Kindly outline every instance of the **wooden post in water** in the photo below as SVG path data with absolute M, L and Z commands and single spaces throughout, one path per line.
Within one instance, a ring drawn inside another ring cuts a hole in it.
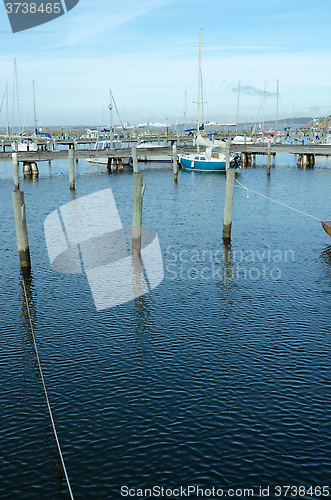
M 112 173 L 112 158 L 110 157 L 108 157 L 107 164 L 107 168 L 110 174 Z
M 235 172 L 235 168 L 230 168 L 230 139 L 228 139 L 228 143 L 226 153 L 226 179 L 225 202 L 224 212 L 223 231 L 223 240 L 225 244 L 229 244 L 231 239 L 231 230 L 232 222 L 233 204 L 234 192 Z
M 313 167 L 315 163 L 315 159 L 314 154 L 310 154 L 308 157 L 308 161 L 309 167 L 313 168 L 311 167 Z
M 297 160 L 297 166 L 300 167 L 301 167 L 303 155 L 301 154 L 299 154 Z
M 268 177 L 270 175 L 271 159 L 271 143 L 269 142 L 267 146 L 267 173 Z
M 20 265 L 23 270 L 31 270 L 31 264 L 29 246 L 27 229 L 25 208 L 24 199 L 24 194 L 22 190 L 15 189 L 12 193 L 13 208 L 14 212 L 17 243 Z
M 302 160 L 302 166 L 305 170 L 308 164 L 308 155 L 306 154 L 304 154 Z
M 173 165 L 174 177 L 174 181 L 177 182 L 178 171 L 177 154 L 177 147 L 176 140 L 173 145 Z
M 75 190 L 75 181 L 74 162 L 74 150 L 72 145 L 71 144 L 68 152 L 69 166 L 69 185 L 71 190 Z
M 14 182 L 15 190 L 19 190 L 19 186 L 18 169 L 18 165 L 17 154 L 15 151 L 12 155 L 13 170 Z
M 39 176 L 39 172 L 37 164 L 35 162 L 31 162 L 31 168 L 32 178 L 35 179 Z
M 137 155 L 137 147 L 135 146 L 133 146 L 132 149 L 133 168 L 133 173 L 138 172 L 138 168 Z
M 142 204 L 143 196 L 145 188 L 142 183 L 143 181 L 143 174 L 138 172 L 134 172 L 133 177 L 133 208 L 132 231 L 132 255 L 136 255 L 140 256 L 141 248 L 142 217 Z

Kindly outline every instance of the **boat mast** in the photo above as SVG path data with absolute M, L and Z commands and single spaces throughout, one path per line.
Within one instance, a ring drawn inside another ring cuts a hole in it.
M 278 128 L 278 107 L 279 91 L 279 86 L 278 82 L 279 82 L 277 79 L 277 92 L 276 109 L 276 132 Z
M 34 111 L 34 119 L 35 131 L 36 136 L 37 134 L 37 126 L 36 109 L 35 92 L 35 83 L 34 80 L 32 84 L 33 86 L 33 95 Z
M 185 89 L 185 98 L 184 113 L 184 129 L 186 126 L 186 104 L 187 92 Z
M 265 102 L 266 92 L 267 78 L 265 81 L 264 95 L 263 104 L 263 111 L 262 128 L 262 134 L 264 129 L 264 124 L 265 108 Z
M 200 125 L 199 120 L 200 122 L 200 104 L 201 76 L 201 51 L 202 31 L 202 27 L 200 30 L 199 53 L 199 64 L 198 83 L 198 101 L 197 124 L 197 138 L 199 134 L 199 129 Z M 197 147 L 197 151 L 199 152 L 199 144 Z
M 111 89 L 109 89 L 110 93 L 110 103 L 108 106 L 108 107 L 110 111 L 110 146 L 112 150 L 113 148 L 113 120 L 112 107 L 112 102 L 113 102 Z
M 237 114 L 236 127 L 236 131 L 238 131 L 238 127 L 239 111 L 239 107 L 240 95 L 240 91 L 241 77 L 239 78 L 238 93 L 237 110 Z
M 6 119 L 7 137 L 11 136 L 10 135 L 9 120 L 8 100 L 8 82 L 6 82 Z
M 16 62 L 16 57 L 14 60 L 14 86 L 16 83 L 16 90 L 17 104 L 18 122 L 18 131 L 19 135 L 21 134 L 20 119 L 19 104 L 18 85 L 17 73 Z M 14 106 L 14 98 L 13 100 L 13 108 Z M 14 124 L 13 125 L 14 127 Z

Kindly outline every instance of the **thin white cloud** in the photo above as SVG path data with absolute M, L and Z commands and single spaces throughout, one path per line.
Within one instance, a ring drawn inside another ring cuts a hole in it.
M 56 46 L 71 45 L 92 36 L 125 23 L 139 16 L 146 14 L 174 1 L 175 0 L 126 0 L 124 3 L 120 2 L 114 2 L 110 3 L 109 0 L 100 0 L 97 2 L 89 0 L 80 0 L 78 6 L 66 15 L 58 19 L 59 27 L 61 31 L 61 38 L 57 40 Z

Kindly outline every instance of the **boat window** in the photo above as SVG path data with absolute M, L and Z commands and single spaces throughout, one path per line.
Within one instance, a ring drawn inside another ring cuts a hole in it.
M 193 159 L 200 160 L 200 157 L 199 156 L 195 156 L 195 158 Z

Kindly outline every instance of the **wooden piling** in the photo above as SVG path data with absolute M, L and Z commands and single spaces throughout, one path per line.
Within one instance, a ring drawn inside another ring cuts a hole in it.
M 267 146 L 267 173 L 268 177 L 270 175 L 271 159 L 271 143 L 269 142 Z
M 302 165 L 304 169 L 307 167 L 308 163 L 308 155 L 306 154 L 304 154 L 302 160 Z
M 31 265 L 30 254 L 27 229 L 26 220 L 25 206 L 24 201 L 24 192 L 20 190 L 16 190 L 12 192 L 12 197 L 16 231 L 17 243 L 20 265 L 23 270 L 31 270 Z
M 308 157 L 308 161 L 309 167 L 313 168 L 311 167 L 313 167 L 315 163 L 315 159 L 314 154 L 309 154 Z
M 177 182 L 178 172 L 177 154 L 177 146 L 176 142 L 174 142 L 173 147 L 173 165 L 174 177 L 174 181 Z
M 18 165 L 17 154 L 15 151 L 12 155 L 13 170 L 14 182 L 15 190 L 19 190 L 19 186 L 18 169 Z
M 133 146 L 132 149 L 133 168 L 133 172 L 136 173 L 138 172 L 138 167 L 137 154 L 137 150 L 136 146 Z
M 299 154 L 297 160 L 297 166 L 300 167 L 301 167 L 302 163 L 302 161 L 303 155 L 301 154 Z
M 233 210 L 234 187 L 235 177 L 235 168 L 230 168 L 230 144 L 228 140 L 228 146 L 226 152 L 226 179 L 225 202 L 224 212 L 223 229 L 223 240 L 225 244 L 229 244 L 231 239 L 232 216 Z
M 26 160 L 23 164 L 23 173 L 25 178 L 29 178 L 31 175 L 31 162 L 26 162 Z
M 112 158 L 110 157 L 108 157 L 107 164 L 107 168 L 110 174 L 112 174 Z
M 133 177 L 133 208 L 132 231 L 132 255 L 136 255 L 140 256 L 141 248 L 142 209 L 142 202 L 143 198 L 144 188 L 142 184 L 143 180 L 143 174 L 138 172 L 134 172 Z
M 35 162 L 31 162 L 31 168 L 32 178 L 35 179 L 39 176 L 39 172 L 37 164 Z
M 71 190 L 75 190 L 75 181 L 74 162 L 74 149 L 71 147 L 70 147 L 68 152 L 69 168 L 69 185 Z

